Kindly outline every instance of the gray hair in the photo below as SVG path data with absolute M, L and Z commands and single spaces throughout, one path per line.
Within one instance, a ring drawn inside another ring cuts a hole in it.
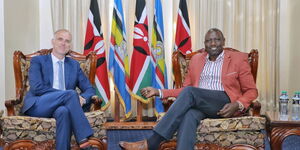
M 72 39 L 72 35 L 70 31 L 66 29 L 58 29 L 58 30 L 54 32 L 54 39 L 55 39 L 57 34 L 61 32 L 65 32 L 69 34 L 71 37 Z

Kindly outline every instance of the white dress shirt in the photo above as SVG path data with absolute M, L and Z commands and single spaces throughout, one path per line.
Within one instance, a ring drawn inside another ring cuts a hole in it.
M 60 60 L 55 56 L 51 53 L 51 55 L 53 66 L 53 88 L 58 89 L 59 89 L 59 85 L 58 72 L 58 68 L 59 66 L 58 61 L 62 61 L 63 66 L 62 68 L 63 72 L 63 76 L 65 75 L 64 72 L 64 62 L 65 58 L 64 58 L 61 60 Z M 65 83 L 65 80 L 64 81 Z
M 199 88 L 212 90 L 223 91 L 224 91 L 224 87 L 223 87 L 221 79 L 223 62 L 224 60 L 224 50 L 217 58 L 215 61 L 210 61 L 209 59 L 209 55 L 207 55 L 205 64 L 202 72 L 200 76 L 199 84 Z M 239 109 L 240 111 L 244 110 L 244 108 L 243 104 L 239 101 L 237 101 L 239 105 Z M 162 92 L 159 88 L 159 97 L 162 98 L 163 96 Z
M 216 59 L 215 61 L 210 61 L 209 59 L 209 55 L 207 55 L 205 64 L 202 72 L 200 77 L 199 84 L 199 88 L 211 90 L 224 91 L 224 88 L 221 81 L 222 68 L 224 59 L 224 50 Z

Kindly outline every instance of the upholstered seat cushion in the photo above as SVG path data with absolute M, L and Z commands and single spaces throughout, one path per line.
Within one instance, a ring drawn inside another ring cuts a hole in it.
M 197 132 L 200 133 L 205 133 L 220 132 L 225 131 L 223 132 L 234 131 L 245 131 L 260 130 L 265 128 L 265 123 L 266 121 L 264 117 L 246 116 L 244 117 L 229 118 L 213 119 L 205 119 L 201 121 L 201 125 L 198 127 Z
M 3 137 L 5 141 L 13 141 L 17 139 L 26 139 L 30 140 L 39 141 L 51 140 L 55 139 L 56 122 L 55 119 L 51 118 L 42 118 L 23 116 L 3 116 L 5 117 L 1 117 L 1 124 L 3 132 Z M 96 137 L 100 138 L 106 135 L 105 130 L 102 125 L 106 122 L 106 118 L 104 116 L 104 112 L 99 110 L 97 111 L 89 112 L 85 113 L 93 130 L 94 130 L 94 137 Z
M 232 132 L 224 132 L 204 133 L 198 133 L 197 136 L 197 143 L 211 143 L 219 145 L 224 147 L 236 144 L 246 144 L 251 145 L 257 147 L 264 147 L 264 134 L 260 131 L 236 131 Z
M 265 118 L 261 117 L 248 116 L 246 117 L 229 118 L 215 119 L 206 119 L 202 120 L 197 130 L 197 142 L 200 143 L 212 143 L 217 144 L 223 146 L 229 146 L 235 144 L 247 144 L 252 145 L 258 147 L 263 146 L 264 142 L 264 134 L 260 132 L 262 131 L 260 130 L 264 130 L 266 121 Z
M 230 118 L 212 119 L 206 119 L 202 120 L 196 131 L 197 132 L 196 143 L 203 144 L 211 143 L 212 144 L 216 144 L 225 147 L 236 144 L 248 144 L 257 147 L 263 147 L 264 143 L 264 135 L 261 131 L 265 129 L 265 123 L 266 121 L 264 117 L 247 116 L 243 117 Z M 172 138 L 176 140 L 176 135 Z

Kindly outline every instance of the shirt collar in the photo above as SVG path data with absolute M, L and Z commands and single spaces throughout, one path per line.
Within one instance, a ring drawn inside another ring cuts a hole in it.
M 57 63 L 58 61 L 62 61 L 64 64 L 65 58 L 65 57 L 61 60 L 60 60 L 55 56 L 51 53 L 51 56 L 53 64 Z
M 222 60 L 224 57 L 224 49 L 221 54 L 220 53 L 218 57 L 217 57 L 215 62 Z M 207 61 L 211 61 L 209 59 L 209 55 L 207 55 L 206 58 Z

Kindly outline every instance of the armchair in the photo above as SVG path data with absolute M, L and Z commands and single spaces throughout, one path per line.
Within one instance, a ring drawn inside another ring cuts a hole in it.
M 24 116 L 20 111 L 22 107 L 24 97 L 29 89 L 28 72 L 30 65 L 30 61 L 32 57 L 39 55 L 45 55 L 51 53 L 52 49 L 43 49 L 31 54 L 25 55 L 20 51 L 15 51 L 14 54 L 13 61 L 15 77 L 16 94 L 16 98 L 11 100 L 6 100 L 5 105 L 7 109 L 7 116 L 2 116 L 0 120 L 2 128 L 2 135 L 4 143 L 5 144 L 4 149 L 14 149 L 23 148 L 34 149 L 38 148 L 47 149 L 52 149 L 51 146 L 56 147 L 53 144 L 55 140 L 55 130 L 56 126 L 55 119 L 51 118 L 43 118 Z M 104 116 L 104 112 L 100 110 L 102 101 L 96 96 L 92 96 L 92 102 L 91 111 L 85 113 L 94 131 L 94 138 L 91 139 L 91 143 L 100 149 L 106 149 L 106 143 L 104 139 L 105 135 L 105 130 L 103 129 L 103 125 L 106 120 Z M 91 53 L 86 56 L 75 52 L 71 50 L 66 57 L 71 57 L 79 62 L 81 68 L 88 78 L 93 85 L 95 85 L 96 59 L 96 53 Z M 72 136 L 72 148 L 78 148 L 74 138 Z
M 257 149 L 264 149 L 264 135 L 260 131 L 264 129 L 265 125 L 265 118 L 260 117 L 260 110 L 261 106 L 258 101 L 254 101 L 245 113 L 238 117 L 232 118 L 210 119 L 206 119 L 202 120 L 197 130 L 197 141 L 195 147 L 195 149 Z M 204 49 L 200 50 L 187 55 L 184 55 L 177 51 L 173 53 L 172 57 L 173 71 L 175 79 L 175 88 L 179 88 L 183 86 L 184 78 L 188 68 L 189 62 L 193 55 L 200 53 L 204 51 Z M 252 50 L 248 55 L 248 59 L 255 82 L 256 80 L 257 71 L 258 63 L 258 50 Z M 160 149 L 176 149 L 176 136 L 171 140 L 160 144 Z M 167 110 L 174 100 L 174 97 L 165 101 L 165 107 Z M 223 50 L 234 51 L 238 51 L 231 48 L 226 48 Z

